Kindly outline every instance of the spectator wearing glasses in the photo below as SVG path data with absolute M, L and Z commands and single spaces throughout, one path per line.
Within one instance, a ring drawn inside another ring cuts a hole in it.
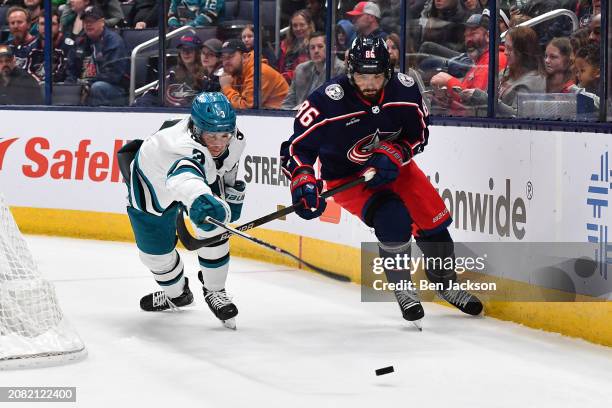
M 247 109 L 253 107 L 254 84 L 254 60 L 253 51 L 248 52 L 243 42 L 237 38 L 224 42 L 221 50 L 224 74 L 219 79 L 222 91 L 235 109 Z M 262 59 L 261 66 L 261 79 L 260 104 L 262 108 L 279 109 L 288 92 L 289 86 L 281 74 L 268 65 L 266 61 Z
M 292 82 L 287 95 L 281 106 L 282 109 L 296 109 L 311 93 L 325 82 L 326 60 L 325 32 L 315 32 L 310 35 L 309 44 L 309 50 L 310 60 L 298 65 L 295 71 L 294 79 Z M 342 61 L 334 57 L 334 64 L 330 75 L 333 77 L 344 73 L 344 65 Z

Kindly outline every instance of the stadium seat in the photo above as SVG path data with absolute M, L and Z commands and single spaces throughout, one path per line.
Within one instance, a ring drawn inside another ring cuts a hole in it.
M 273 27 L 275 23 L 276 4 L 275 0 L 263 0 L 259 2 L 260 6 L 260 14 L 261 24 L 265 27 Z M 253 18 L 253 0 L 239 0 L 239 11 L 236 17 L 236 20 L 240 20 L 252 22 Z
M 225 11 L 223 21 L 227 21 L 236 19 L 238 12 L 238 10 L 239 0 L 228 0 L 226 1 L 225 2 Z
M 121 35 L 124 41 L 129 53 L 138 45 L 146 41 L 158 36 L 158 28 L 137 30 L 128 28 L 121 30 Z

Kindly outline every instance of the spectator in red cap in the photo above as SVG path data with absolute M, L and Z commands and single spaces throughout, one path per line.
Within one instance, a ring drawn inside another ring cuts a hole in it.
M 387 35 L 380 27 L 381 12 L 379 6 L 373 2 L 362 1 L 357 4 L 352 11 L 346 13 L 352 20 L 355 29 L 358 34 L 364 36 L 372 35 L 372 36 L 386 39 Z
M 292 81 L 295 68 L 300 64 L 309 60 L 308 45 L 308 39 L 311 33 L 315 31 L 315 27 L 310 14 L 307 10 L 303 9 L 297 11 L 291 16 L 289 30 L 285 39 L 281 42 L 280 49 L 281 47 L 278 63 L 279 71 L 289 84 Z

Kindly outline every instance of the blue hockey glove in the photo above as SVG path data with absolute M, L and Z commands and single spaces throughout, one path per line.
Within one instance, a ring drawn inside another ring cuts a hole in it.
M 295 211 L 297 215 L 304 219 L 309 220 L 320 216 L 324 211 L 326 207 L 326 201 L 320 197 L 322 187 L 322 183 L 317 181 L 314 175 L 314 170 L 309 166 L 298 167 L 294 172 L 291 183 L 291 187 L 292 201 L 294 205 L 301 204 L 301 206 Z
M 206 231 L 211 231 L 215 229 L 215 225 L 205 221 L 206 217 L 209 216 L 221 222 L 225 223 L 229 222 L 231 212 L 227 203 L 209 194 L 203 194 L 195 199 L 189 210 L 189 215 L 194 224 L 200 229 Z
M 400 169 L 406 157 L 409 153 L 407 148 L 403 148 L 400 145 L 387 142 L 382 142 L 378 147 L 374 149 L 372 154 L 365 164 L 366 169 L 364 173 L 372 168 L 376 171 L 375 175 L 370 180 L 366 182 L 368 187 L 375 188 L 394 181 L 397 177 Z
M 240 218 L 242 208 L 245 195 L 246 185 L 245 181 L 236 181 L 234 186 L 225 186 L 225 199 L 229 206 L 231 210 L 231 217 L 230 222 L 234 222 Z
M 181 27 L 181 23 L 180 22 L 176 17 L 173 16 L 169 18 L 167 22 L 168 23 L 168 27 L 173 28 L 177 28 Z

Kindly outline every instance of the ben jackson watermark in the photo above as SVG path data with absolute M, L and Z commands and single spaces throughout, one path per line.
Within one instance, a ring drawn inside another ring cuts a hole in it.
M 429 270 L 442 271 L 443 275 L 451 275 L 453 271 L 458 275 L 468 270 L 482 272 L 486 271 L 486 255 L 482 257 L 427 257 L 421 256 L 413 257 L 405 253 L 392 256 L 377 256 L 372 259 L 372 274 L 379 275 L 379 279 L 375 279 L 372 283 L 372 289 L 377 290 L 434 290 L 438 291 L 451 290 L 496 290 L 496 282 L 475 282 L 468 279 L 463 281 L 448 279 L 444 282 L 432 282 L 427 279 L 420 279 L 413 281 L 412 277 L 418 270 Z M 385 278 L 388 274 L 397 274 L 401 278 L 397 281 L 388 282 Z
M 436 293 L 447 290 L 464 290 L 476 295 L 484 301 L 560 302 L 612 301 L 612 281 L 606 270 L 612 266 L 612 245 L 608 257 L 602 258 L 599 246 L 592 243 L 547 243 L 503 242 L 438 243 L 418 242 L 379 245 L 375 242 L 362 243 L 361 258 L 362 301 L 394 301 L 393 291 L 400 290 L 417 291 L 423 301 L 437 300 Z

